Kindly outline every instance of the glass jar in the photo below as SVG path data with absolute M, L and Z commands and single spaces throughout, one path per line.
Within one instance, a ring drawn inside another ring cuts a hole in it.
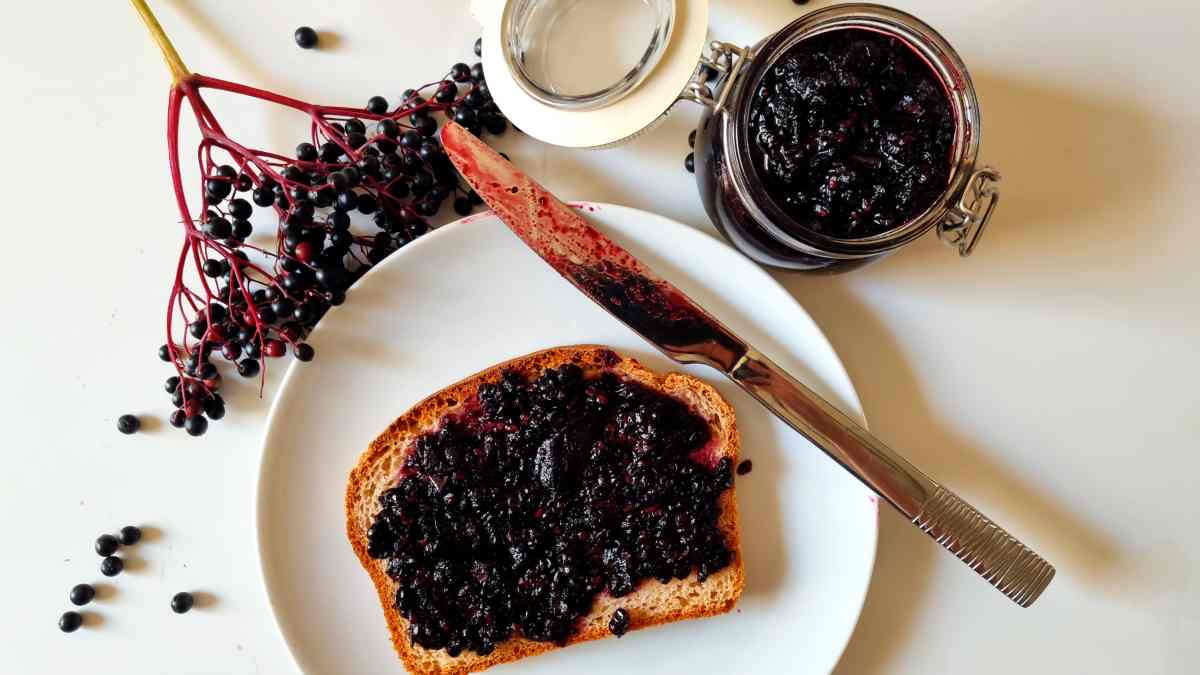
M 934 229 L 964 257 L 973 251 L 997 203 L 999 175 L 992 169 L 975 167 L 981 139 L 980 111 L 975 91 L 966 67 L 948 42 L 929 26 L 907 13 L 876 5 L 851 4 L 835 6 L 807 14 L 748 50 L 724 43 L 713 43 L 706 58 L 708 67 L 720 74 L 711 89 L 698 78 L 689 83 L 689 98 L 706 106 L 698 131 L 695 152 L 696 176 L 704 205 L 714 224 L 736 247 L 760 263 L 790 269 L 833 272 L 849 270 L 882 257 Z M 949 98 L 955 122 L 947 187 L 928 209 L 906 222 L 877 235 L 858 239 L 840 239 L 816 232 L 796 222 L 772 200 L 754 169 L 750 152 L 749 123 L 751 99 L 764 75 L 798 42 L 830 30 L 873 30 L 901 40 L 918 53 L 941 79 Z
M 608 147 L 628 141 L 658 124 L 678 101 L 686 100 L 706 106 L 697 134 L 695 153 L 697 182 L 706 211 L 717 228 L 735 247 L 762 264 L 797 270 L 829 272 L 850 270 L 886 255 L 932 230 L 965 257 L 973 251 L 998 202 L 997 171 L 976 165 L 981 137 L 980 111 L 972 81 L 959 55 L 933 28 L 905 12 L 874 4 L 842 4 L 808 13 L 750 48 L 708 41 L 708 0 L 472 0 L 472 11 L 484 26 L 483 57 L 491 94 L 506 116 L 526 133 L 558 146 L 591 148 Z M 764 75 L 795 45 L 810 37 L 833 30 L 868 30 L 894 37 L 913 49 L 942 81 L 954 116 L 954 134 L 946 189 L 924 212 L 878 235 L 856 239 L 838 239 L 811 230 L 792 220 L 771 198 L 752 164 L 749 120 L 752 97 Z

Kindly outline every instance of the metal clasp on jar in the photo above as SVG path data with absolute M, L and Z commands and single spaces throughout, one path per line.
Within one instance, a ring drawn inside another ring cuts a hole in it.
M 966 187 L 958 201 L 950 210 L 945 221 L 938 225 L 938 236 L 946 244 L 957 248 L 961 257 L 968 257 L 977 245 L 999 201 L 999 191 L 996 184 L 1001 180 L 1000 174 L 992 167 L 985 167 L 975 171 L 971 176 Z
M 700 63 L 696 71 L 685 87 L 679 98 L 696 103 L 712 109 L 716 114 L 723 110 L 730 94 L 735 88 L 736 80 L 753 57 L 753 50 L 748 47 L 740 47 L 734 44 L 718 41 L 711 41 L 708 53 L 701 56 Z M 712 89 L 708 83 L 710 79 L 706 73 L 706 68 L 727 75 L 719 96 L 714 96 Z

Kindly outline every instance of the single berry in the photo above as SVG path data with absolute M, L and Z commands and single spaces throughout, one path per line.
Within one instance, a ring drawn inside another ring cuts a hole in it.
M 226 413 L 224 401 L 219 395 L 215 395 L 204 401 L 204 412 L 208 418 L 214 421 L 218 421 L 224 417 Z
M 309 142 L 302 142 L 296 146 L 296 156 L 298 160 L 309 162 L 316 161 L 318 157 L 318 151 L 315 145 Z
M 102 534 L 95 540 L 95 550 L 97 554 L 103 557 L 110 556 L 118 550 L 120 543 L 116 537 L 110 534 Z
M 315 351 L 313 347 L 306 343 L 300 343 L 295 346 L 294 352 L 297 359 L 303 362 L 311 362 L 315 355 Z
M 173 361 L 171 353 L 170 348 L 167 344 L 164 344 L 159 347 L 158 353 L 160 360 L 165 362 L 169 362 Z
M 688 143 L 690 148 L 694 148 L 696 143 L 697 135 L 697 130 L 693 129 L 689 134 L 688 139 Z
M 470 81 L 471 77 L 471 67 L 464 63 L 455 63 L 450 70 L 450 77 L 456 82 L 462 83 Z
M 373 96 L 367 101 L 366 110 L 372 114 L 381 115 L 385 114 L 388 110 L 388 102 L 383 96 Z
M 127 435 L 135 433 L 140 429 L 141 425 L 140 419 L 134 415 L 130 414 L 125 414 L 118 417 L 117 427 L 120 432 Z
M 185 411 L 181 409 L 177 409 L 172 412 L 169 418 L 169 423 L 176 428 L 184 428 L 187 416 Z
M 425 117 L 414 121 L 414 126 L 419 133 L 426 137 L 431 137 L 436 133 L 438 125 L 436 121 L 430 117 Z
M 251 358 L 246 358 L 239 362 L 237 367 L 239 375 L 246 378 L 253 377 L 259 373 L 260 369 L 260 365 L 257 359 Z
M 296 29 L 294 33 L 294 38 L 297 45 L 304 49 L 312 49 L 318 45 L 319 38 L 317 32 L 312 28 L 307 26 L 303 26 Z
M 611 633 L 619 638 L 628 632 L 630 624 L 630 616 L 625 608 L 619 608 L 613 613 L 609 623 L 609 629 Z
M 694 153 L 689 153 L 685 159 L 685 169 L 690 173 L 695 173 L 695 160 Z
M 69 597 L 71 603 L 77 606 L 84 606 L 93 600 L 96 593 L 94 587 L 88 584 L 78 584 L 72 588 Z
M 196 437 L 203 435 L 206 431 L 208 426 L 208 420 L 199 414 L 195 414 L 187 417 L 185 421 L 184 428 L 189 435 Z
M 83 622 L 82 617 L 78 612 L 68 611 L 61 616 L 58 623 L 59 627 L 62 632 L 70 633 L 76 631 L 81 627 Z
M 482 57 L 482 38 L 478 38 L 474 44 L 474 52 L 477 57 Z
M 120 531 L 120 539 L 122 544 L 127 546 L 136 544 L 142 539 L 142 533 L 141 529 L 135 526 L 125 526 Z
M 180 614 L 188 612 L 194 605 L 194 598 L 192 594 L 187 592 L 181 592 L 174 595 L 171 601 L 171 608 L 175 613 Z
M 753 467 L 751 460 L 744 460 L 737 466 L 736 473 L 740 476 L 745 475 L 751 472 Z
M 460 197 L 455 200 L 453 206 L 456 213 L 461 216 L 467 216 L 471 214 L 473 206 L 470 200 L 466 197 Z
M 123 570 L 124 564 L 123 560 L 119 557 L 110 555 L 106 557 L 101 561 L 100 570 L 104 576 L 111 577 L 118 575 Z

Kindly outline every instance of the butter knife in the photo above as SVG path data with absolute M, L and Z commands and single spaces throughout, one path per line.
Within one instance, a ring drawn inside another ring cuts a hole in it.
M 1031 606 L 1055 576 L 1054 567 L 954 493 L 923 472 L 727 328 L 687 296 L 589 223 L 581 216 L 462 127 L 452 122 L 445 124 L 440 136 L 447 155 L 472 187 L 514 233 L 569 282 L 676 362 L 707 365 L 717 369 L 882 497 L 908 519 L 1021 607 Z

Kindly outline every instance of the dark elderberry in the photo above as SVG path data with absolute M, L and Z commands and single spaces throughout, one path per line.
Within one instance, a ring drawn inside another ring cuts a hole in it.
M 128 414 L 119 416 L 117 423 L 118 430 L 122 433 L 127 435 L 136 433 L 141 427 L 141 422 L 139 418 L 134 415 Z
M 381 96 L 373 96 L 367 101 L 366 110 L 372 114 L 381 115 L 387 113 L 389 105 L 386 99 Z
M 365 124 L 362 120 L 355 118 L 351 118 L 344 123 L 344 129 L 347 134 L 354 133 L 365 134 L 366 128 Z
M 458 96 L 458 87 L 454 82 L 448 81 L 443 81 L 439 86 L 434 96 L 434 100 L 440 103 L 446 104 L 454 102 Z
M 424 142 L 424 137 L 420 132 L 413 130 L 408 130 L 401 136 L 399 144 L 403 148 L 414 150 L 418 149 Z
M 165 362 L 169 362 L 173 361 L 169 346 L 166 344 L 159 346 L 158 355 L 161 360 Z
M 294 33 L 294 39 L 297 45 L 303 49 L 311 49 L 317 47 L 319 40 L 318 33 L 310 27 L 305 26 L 296 29 Z
M 214 421 L 222 419 L 225 415 L 225 405 L 221 396 L 214 394 L 210 398 L 206 399 L 203 405 L 204 411 L 208 418 Z
M 315 357 L 315 349 L 306 343 L 301 343 L 295 346 L 295 355 L 297 359 L 303 362 L 309 362 Z
M 480 61 L 471 66 L 469 73 L 472 80 L 476 82 L 483 82 L 485 79 L 483 65 Z
M 208 424 L 208 420 L 201 415 L 197 414 L 186 417 L 184 428 L 189 435 L 196 437 L 203 435 L 207 430 Z
M 479 38 L 475 41 L 473 50 L 475 55 L 478 57 L 482 57 L 482 38 Z
M 169 423 L 176 428 L 183 428 L 187 417 L 185 411 L 178 409 L 172 412 L 169 417 Z
M 342 148 L 332 141 L 328 141 L 321 144 L 320 157 L 321 161 L 328 163 L 336 162 L 342 153 Z
M 376 132 L 391 139 L 395 139 L 399 137 L 399 126 L 396 121 L 390 118 L 386 118 L 379 121 L 376 125 Z
M 269 207 L 274 204 L 276 197 L 275 193 L 271 190 L 261 187 L 254 190 L 252 194 L 252 199 L 255 204 L 261 207 Z
M 488 132 L 494 135 L 502 135 L 508 130 L 508 122 L 503 116 L 497 115 L 487 115 L 483 120 L 483 125 Z
M 414 126 L 420 134 L 426 137 L 431 137 L 436 133 L 438 125 L 434 118 L 426 117 L 414 121 Z
M 245 358 L 238 363 L 237 369 L 240 376 L 247 378 L 256 376 L 260 371 L 260 366 L 259 361 L 255 358 Z
M 298 160 L 309 162 L 316 161 L 318 158 L 318 151 L 316 146 L 309 142 L 303 142 L 298 144 L 295 153 Z
M 450 78 L 456 82 L 461 83 L 470 81 L 472 76 L 471 69 L 466 63 L 455 63 L 450 70 Z

